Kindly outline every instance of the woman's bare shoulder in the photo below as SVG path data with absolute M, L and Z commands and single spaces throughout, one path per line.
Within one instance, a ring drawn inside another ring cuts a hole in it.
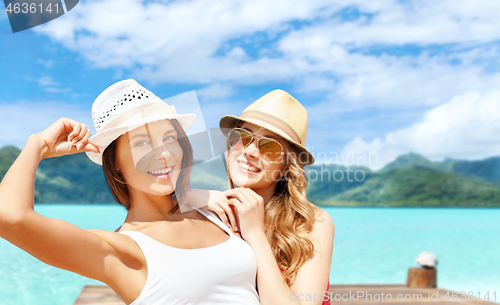
M 316 207 L 315 216 L 315 224 L 314 222 L 313 232 L 320 233 L 328 235 L 333 235 L 334 233 L 335 227 L 333 219 L 329 213 L 323 209 L 319 207 Z

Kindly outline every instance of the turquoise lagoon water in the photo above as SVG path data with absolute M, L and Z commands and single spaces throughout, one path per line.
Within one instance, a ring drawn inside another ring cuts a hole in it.
M 420 252 L 427 251 L 434 253 L 439 258 L 438 273 L 438 287 L 459 291 L 481 292 L 481 296 L 489 291 L 491 297 L 493 292 L 497 290 L 497 302 L 500 302 L 500 209 L 430 208 L 324 208 L 332 215 L 336 228 L 333 258 L 330 279 L 331 284 L 367 283 L 372 284 L 395 283 L 405 284 L 407 269 L 415 266 L 414 261 Z M 44 264 L 0 238 L 0 305 L 71 305 L 85 284 L 98 284 L 100 283 Z M 113 230 L 120 226 L 126 215 L 125 209 L 117 205 L 37 205 L 35 209 L 43 215 L 62 219 L 84 228 L 93 228 Z

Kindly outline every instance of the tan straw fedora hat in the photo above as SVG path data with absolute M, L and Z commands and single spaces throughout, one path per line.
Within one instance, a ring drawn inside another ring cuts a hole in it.
M 247 107 L 239 117 L 228 115 L 224 116 L 220 121 L 220 127 L 225 135 L 239 122 L 248 122 L 264 128 L 281 136 L 297 148 L 299 155 L 299 159 L 303 166 L 309 165 L 314 163 L 314 158 L 311 152 L 304 147 L 306 140 L 308 125 L 308 115 L 306 109 L 292 96 L 283 90 L 277 89 L 266 94 Z

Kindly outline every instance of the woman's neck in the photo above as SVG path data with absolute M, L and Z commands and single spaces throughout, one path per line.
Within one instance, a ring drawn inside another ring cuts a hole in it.
M 161 196 L 142 193 L 137 193 L 135 194 L 131 194 L 130 199 L 130 207 L 127 214 L 126 222 L 148 222 L 172 219 L 176 217 L 176 213 L 171 212 L 176 208 L 177 204 L 172 199 L 171 195 L 161 195 Z
M 263 198 L 265 206 L 271 199 L 272 199 L 275 193 L 276 186 L 275 182 L 272 186 L 270 186 L 263 188 L 252 188 L 253 191 Z

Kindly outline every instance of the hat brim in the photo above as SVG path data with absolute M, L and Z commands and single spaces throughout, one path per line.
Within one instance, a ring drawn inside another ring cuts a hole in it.
M 303 166 L 314 164 L 315 160 L 311 152 L 305 148 L 305 147 L 289 138 L 290 137 L 278 128 L 273 125 L 266 122 L 262 120 L 251 118 L 242 118 L 231 115 L 226 115 L 221 118 L 219 125 L 222 132 L 226 135 L 234 126 L 240 122 L 247 122 L 256 125 L 279 135 L 289 143 L 293 145 L 298 151 L 299 155 L 299 160 Z
M 91 152 L 86 152 L 86 153 L 90 160 L 97 164 L 102 165 L 102 155 L 104 151 L 111 143 L 122 135 L 136 128 L 143 126 L 147 124 L 156 122 L 161 120 L 170 119 L 176 119 L 184 130 L 191 126 L 196 119 L 196 115 L 192 114 L 174 115 L 166 117 L 162 114 L 157 115 L 159 116 L 149 118 L 139 123 L 134 124 L 130 124 L 126 126 L 120 126 L 108 129 L 101 132 L 89 138 L 89 142 L 93 144 L 99 148 L 99 153 Z

